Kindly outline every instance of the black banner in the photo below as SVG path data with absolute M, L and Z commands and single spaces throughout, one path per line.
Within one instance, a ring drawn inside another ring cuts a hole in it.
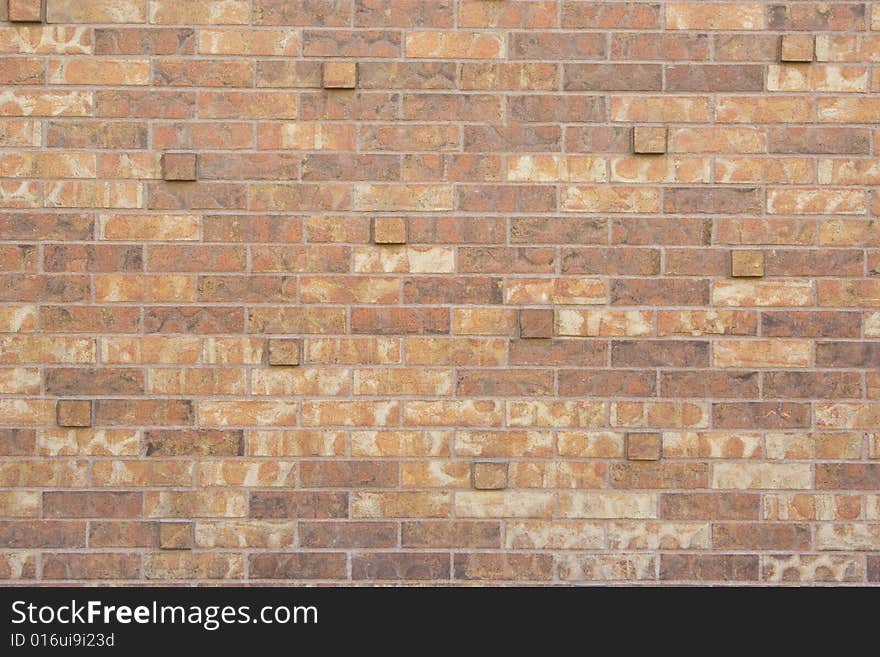
M 332 649 L 351 648 L 420 653 L 420 646 L 470 652 L 471 641 L 489 641 L 496 647 L 557 644 L 613 637 L 631 647 L 654 640 L 656 649 L 667 644 L 673 634 L 679 646 L 689 633 L 712 633 L 734 643 L 769 623 L 779 628 L 792 621 L 802 633 L 810 628 L 809 615 L 821 613 L 823 627 L 831 627 L 837 619 L 849 633 L 876 616 L 879 589 L 838 589 L 580 588 L 70 588 L 0 588 L 0 614 L 4 634 L 0 638 L 0 655 L 132 652 L 161 648 L 177 655 L 187 646 L 248 654 L 286 647 Z

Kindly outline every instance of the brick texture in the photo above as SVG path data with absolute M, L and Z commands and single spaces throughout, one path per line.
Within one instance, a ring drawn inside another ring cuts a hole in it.
M 880 2 L 649 2 L 558 0 L 89 0 L 0 0 L 0 578 L 8 583 L 542 583 L 880 583 L 880 67 Z

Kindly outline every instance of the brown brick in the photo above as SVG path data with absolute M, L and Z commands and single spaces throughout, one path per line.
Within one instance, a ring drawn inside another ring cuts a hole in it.
M 162 522 L 159 527 L 159 545 L 162 549 L 171 550 L 183 550 L 192 548 L 192 527 L 191 523 L 184 523 Z
M 809 62 L 813 60 L 814 54 L 814 39 L 813 35 L 807 34 L 786 34 L 781 37 L 780 50 L 780 61 L 787 62 Z
M 661 436 L 657 433 L 626 433 L 626 453 L 627 459 L 635 461 L 655 461 L 660 459 L 661 455 Z
M 401 217 L 377 217 L 373 219 L 373 241 L 378 244 L 405 244 L 407 241 L 407 227 L 406 220 Z
M 58 425 L 64 427 L 86 427 L 91 426 L 93 414 L 92 407 L 92 402 L 88 400 L 58 400 L 56 407 L 56 416 Z
M 323 552 L 274 553 L 268 552 L 251 554 L 248 559 L 248 571 L 252 579 L 286 580 L 347 579 L 347 559 L 345 553 Z
M 170 152 L 162 154 L 162 176 L 165 181 L 193 181 L 197 180 L 197 164 L 198 157 L 196 153 Z
M 291 366 L 300 365 L 302 357 L 302 341 L 297 339 L 270 338 L 267 346 L 269 364 L 276 366 Z
M 435 553 L 379 552 L 377 553 L 356 553 L 352 555 L 352 578 L 356 580 L 391 580 L 402 581 L 425 580 L 447 580 L 450 575 L 450 559 L 447 553 Z
M 85 548 L 86 530 L 86 522 L 46 520 L 37 521 L 25 520 L 0 520 L 0 541 L 8 548 Z
M 348 497 L 347 493 L 327 492 L 304 492 L 255 492 L 250 496 L 249 516 L 256 518 L 339 518 L 348 516 Z
M 816 489 L 859 490 L 876 490 L 880 485 L 880 464 L 848 463 L 824 463 L 816 465 Z
M 42 0 L 8 0 L 8 20 L 12 22 L 40 22 L 42 19 Z
M 524 309 L 519 311 L 520 338 L 553 338 L 554 314 L 553 310 L 545 309 Z
M 812 544 L 811 531 L 808 524 L 768 523 L 732 523 L 730 524 L 715 524 L 712 528 L 712 540 L 714 548 L 732 550 L 809 550 Z
M 660 498 L 660 517 L 665 519 L 678 520 L 757 520 L 760 513 L 760 495 L 748 493 L 664 493 Z
M 731 252 L 731 263 L 730 268 L 731 276 L 736 277 L 762 277 L 764 274 L 764 256 L 762 252 L 758 251 L 746 251 L 736 250 Z
M 412 548 L 499 548 L 501 544 L 501 530 L 499 522 L 467 521 L 420 521 L 402 523 L 402 546 Z
M 508 463 L 486 462 L 474 462 L 472 469 L 472 480 L 474 488 L 480 490 L 497 490 L 506 488 L 508 484 Z
M 45 517 L 58 518 L 129 518 L 141 516 L 143 505 L 141 493 L 129 492 L 87 492 L 71 491 L 62 493 L 58 492 L 47 492 L 43 494 L 43 512 Z
M 810 412 L 809 405 L 789 402 L 732 402 L 713 404 L 713 423 L 716 428 L 747 428 L 786 429 L 810 426 Z
M 125 553 L 109 553 L 105 552 L 100 554 L 78 553 L 59 553 L 43 555 L 43 577 L 48 580 L 106 580 L 110 579 L 127 580 L 139 578 L 140 572 L 141 559 L 139 554 Z
M 633 128 L 633 152 L 637 154 L 661 154 L 666 152 L 667 131 L 665 127 L 655 126 L 637 126 Z
M 759 559 L 758 555 L 722 554 L 688 555 L 676 554 L 662 554 L 660 561 L 660 580 L 667 580 L 735 582 L 756 581 L 759 575 Z
M 337 549 L 358 548 L 389 548 L 398 546 L 398 530 L 396 524 L 386 522 L 322 521 L 315 522 L 299 522 L 300 544 L 308 548 L 333 548 Z
M 708 466 L 703 463 L 680 463 L 657 461 L 631 461 L 633 462 L 613 463 L 609 469 L 609 479 L 612 487 L 620 489 L 681 488 L 706 488 L 708 484 Z
M 154 548 L 159 547 L 159 523 L 148 521 L 91 521 L 89 525 L 88 541 L 90 546 L 102 548 L 120 548 L 129 547 L 134 548 L 141 547 Z
M 479 553 L 454 555 L 454 579 L 459 580 L 511 580 L 534 581 L 549 580 L 552 576 L 553 559 L 550 555 L 540 554 Z
M 324 62 L 322 78 L 324 88 L 337 89 L 354 89 L 357 85 L 357 65 L 352 62 Z

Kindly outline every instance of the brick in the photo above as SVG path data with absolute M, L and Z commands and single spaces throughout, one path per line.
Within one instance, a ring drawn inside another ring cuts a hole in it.
M 661 455 L 661 438 L 660 434 L 654 433 L 626 433 L 626 455 L 627 459 L 637 461 L 652 461 L 659 460 Z
M 60 400 L 57 404 L 56 410 L 57 414 L 57 425 L 64 427 L 86 427 L 91 426 L 93 413 L 92 408 L 92 402 L 87 400 Z
M 194 153 L 165 153 L 162 157 L 162 176 L 164 180 L 171 181 L 193 181 L 197 179 L 197 164 L 198 156 Z
M 782 36 L 780 43 L 780 61 L 785 62 L 809 62 L 813 60 L 814 56 L 814 39 L 813 35 L 786 34 Z
M 289 339 L 273 338 L 268 341 L 268 357 L 270 365 L 285 366 L 300 365 L 302 358 L 302 344 L 301 340 L 295 339 Z
M 633 152 L 637 154 L 661 154 L 666 152 L 666 128 L 654 126 L 636 126 L 633 130 Z
M 333 89 L 354 89 L 357 85 L 357 65 L 352 62 L 327 62 L 323 63 L 322 81 L 324 88 Z
M 405 244 L 407 241 L 407 224 L 405 219 L 400 217 L 378 217 L 373 219 L 373 241 L 377 244 Z
M 666 581 L 670 580 L 697 581 L 736 582 L 757 580 L 759 575 L 759 557 L 755 555 L 731 554 L 711 554 L 697 555 L 663 554 L 660 560 L 660 579 Z
M 730 268 L 731 276 L 736 277 L 762 277 L 764 274 L 764 255 L 762 252 L 737 250 L 731 252 L 731 263 Z
M 379 553 L 355 553 L 352 558 L 352 577 L 356 580 L 393 580 L 398 581 L 443 580 L 448 579 L 450 575 L 450 567 L 448 555 L 441 553 L 421 553 L 417 554 L 403 552 L 397 553 L 381 552 Z
M 474 462 L 472 469 L 472 479 L 474 488 L 480 490 L 497 490 L 507 488 L 508 471 L 508 467 L 507 463 L 486 462 Z
M 8 19 L 12 22 L 40 22 L 42 17 L 42 0 L 8 0 Z
M 77 0 L 46 0 L 46 23 L 146 23 L 146 15 L 144 3 L 133 0 L 95 0 L 85 5 Z
M 519 311 L 520 338 L 550 338 L 553 336 L 554 314 L 552 310 L 526 309 Z
M 192 548 L 192 525 L 189 523 L 166 523 L 159 524 L 159 547 L 168 550 L 183 550 Z

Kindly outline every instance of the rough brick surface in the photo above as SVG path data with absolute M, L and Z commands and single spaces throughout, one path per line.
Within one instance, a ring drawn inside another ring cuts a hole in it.
M 88 0 L 0 0 L 0 578 L 9 583 L 564 583 L 880 583 L 880 68 L 880 2 L 648 2 L 564 0 Z

